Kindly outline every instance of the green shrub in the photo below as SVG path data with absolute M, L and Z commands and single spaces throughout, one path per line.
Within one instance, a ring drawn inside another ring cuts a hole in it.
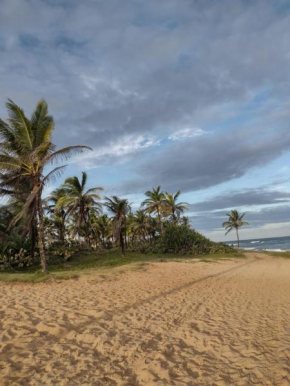
M 0 255 L 0 270 L 21 269 L 32 265 L 32 260 L 30 255 L 27 250 L 26 250 L 22 248 L 21 247 L 19 251 L 16 251 L 12 248 L 5 251 L 5 254 Z
M 159 239 L 157 244 L 157 248 L 160 252 L 164 253 L 185 254 L 191 254 L 195 255 L 215 253 L 225 253 L 234 251 L 232 248 L 224 244 L 220 243 L 215 243 L 213 242 L 194 230 L 182 225 L 169 224 L 165 227 L 163 235 Z

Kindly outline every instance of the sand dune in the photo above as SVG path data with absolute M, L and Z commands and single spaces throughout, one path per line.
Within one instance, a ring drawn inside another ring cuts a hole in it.
M 251 253 L 246 260 L 230 260 L 212 263 L 174 262 L 145 264 L 137 269 L 126 268 L 124 272 L 102 275 L 96 273 L 73 280 L 47 283 L 31 284 L 0 283 L 0 384 L 4 386 L 21 385 L 161 385 L 290 385 L 290 261 L 282 258 L 276 259 L 265 255 Z

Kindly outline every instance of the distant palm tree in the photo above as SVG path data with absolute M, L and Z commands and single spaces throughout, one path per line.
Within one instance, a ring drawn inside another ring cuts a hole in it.
M 231 231 L 234 229 L 236 230 L 237 239 L 238 243 L 238 249 L 239 247 L 240 242 L 239 238 L 239 234 L 238 229 L 243 226 L 245 225 L 249 225 L 247 222 L 243 221 L 243 216 L 244 218 L 245 214 L 244 212 L 242 215 L 239 214 L 237 210 L 231 210 L 231 213 L 226 215 L 229 217 L 228 221 L 227 221 L 222 224 L 223 228 L 224 226 L 226 230 L 225 236 L 226 235 Z
M 111 219 L 105 214 L 103 215 L 98 217 L 96 222 L 95 225 L 96 229 L 97 229 L 100 236 L 103 247 L 107 246 L 106 245 L 106 241 L 110 238 L 112 234 L 111 229 Z
M 126 228 L 126 218 L 130 211 L 130 206 L 127 199 L 122 199 L 116 196 L 112 196 L 111 198 L 105 197 L 105 203 L 103 204 L 113 215 L 113 232 L 115 240 L 120 247 L 122 252 L 123 256 L 125 256 L 125 244 L 124 240 Z
M 144 211 L 149 214 L 156 213 L 157 215 L 158 222 L 159 228 L 161 235 L 163 232 L 163 227 L 161 215 L 166 204 L 165 194 L 161 191 L 161 187 L 159 185 L 156 189 L 154 187 L 152 191 L 147 191 L 145 194 L 148 198 L 142 202 L 141 207 L 145 207 Z
M 181 225 L 186 226 L 184 227 L 190 228 L 190 222 L 188 217 L 184 216 L 180 219 L 180 221 Z
M 83 229 L 87 237 L 88 243 L 90 244 L 89 230 L 90 224 L 89 212 L 92 208 L 99 213 L 101 213 L 102 207 L 101 203 L 96 201 L 101 199 L 100 195 L 95 192 L 104 190 L 102 187 L 97 187 L 86 189 L 87 173 L 82 172 L 82 180 L 80 181 L 77 176 L 67 178 L 61 188 L 64 195 L 58 199 L 55 207 L 58 211 L 61 207 L 65 208 L 70 216 L 74 216 L 75 220 L 75 224 L 74 228 L 76 232 L 80 233 Z
M 150 217 L 149 217 L 141 210 L 139 210 L 134 214 L 133 219 L 131 224 L 131 228 L 133 232 L 133 233 L 141 237 L 145 241 L 146 241 L 146 237 L 149 233 L 151 226 L 150 221 Z
M 178 203 L 177 200 L 180 195 L 180 190 L 175 194 L 170 194 L 166 192 L 165 197 L 165 204 L 164 209 L 165 207 L 165 212 L 169 213 L 173 222 L 176 224 L 180 218 L 181 214 L 186 210 L 188 209 L 188 205 L 186 202 L 182 202 Z
M 49 164 L 53 164 L 60 159 L 66 159 L 76 152 L 82 152 L 85 148 L 90 149 L 84 146 L 71 146 L 55 151 L 55 146 L 51 141 L 52 133 L 54 129 L 54 122 L 53 117 L 48 114 L 48 107 L 45 101 L 41 100 L 37 105 L 30 119 L 26 117 L 22 109 L 16 105 L 13 101 L 9 100 L 6 104 L 9 116 L 7 123 L 0 119 L 0 136 L 2 140 L 0 144 L 0 177 L 2 181 L 0 184 L 0 194 L 9 195 L 22 202 L 22 208 L 14 218 L 10 225 L 13 226 L 22 218 L 27 218 L 27 227 L 37 226 L 38 243 L 42 268 L 44 273 L 47 269 L 44 241 L 44 225 L 42 199 L 41 198 L 43 189 L 46 184 L 60 175 L 63 170 L 64 166 L 57 167 L 52 170 L 46 175 L 44 175 L 44 167 Z
M 53 215 L 53 219 L 52 219 L 56 226 L 58 230 L 59 235 L 59 239 L 62 243 L 63 242 L 65 238 L 65 222 L 68 212 L 65 208 L 64 206 L 63 206 L 56 208 L 56 206 L 58 202 L 61 198 L 65 196 L 65 190 L 61 188 L 56 188 L 46 200 L 48 203 L 52 203 L 49 206 L 49 210 L 52 211 Z

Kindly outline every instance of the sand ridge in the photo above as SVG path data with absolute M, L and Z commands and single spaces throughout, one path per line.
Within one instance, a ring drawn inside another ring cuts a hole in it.
M 181 262 L 147 263 L 136 269 L 126 269 L 124 273 L 101 275 L 96 273 L 73 280 L 38 284 L 0 283 L 0 384 L 4 386 L 19 385 L 215 385 L 290 385 L 290 261 L 282 258 L 272 258 L 265 254 L 249 253 L 247 259 L 232 259 L 210 263 L 189 261 Z

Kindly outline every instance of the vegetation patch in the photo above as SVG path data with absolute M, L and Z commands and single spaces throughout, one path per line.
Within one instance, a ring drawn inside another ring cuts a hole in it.
M 139 209 L 133 211 L 132 205 L 127 199 L 115 196 L 101 197 L 102 187 L 98 186 L 90 187 L 86 171 L 80 176 L 69 177 L 47 197 L 43 197 L 44 187 L 59 177 L 65 168 L 63 162 L 74 154 L 91 150 L 89 147 L 81 145 L 69 146 L 57 150 L 52 140 L 54 129 L 54 119 L 49 113 L 47 103 L 43 100 L 39 101 L 30 118 L 13 101 L 9 100 L 6 104 L 8 115 L 7 123 L 0 118 L 0 195 L 5 197 L 7 204 L 0 208 L 0 268 L 2 279 L 10 272 L 9 280 L 19 279 L 35 281 L 42 281 L 55 277 L 57 272 L 71 272 L 78 270 L 119 266 L 134 262 L 155 261 L 186 256 L 192 257 L 205 255 L 234 253 L 234 249 L 224 244 L 213 242 L 191 228 L 190 220 L 183 214 L 188 208 L 188 203 L 180 201 L 180 190 L 175 193 L 164 191 L 158 186 L 147 191 Z M 243 225 L 242 216 L 235 212 L 226 224 L 227 230 L 236 229 Z M 38 273 L 40 267 L 43 274 Z M 26 272 L 28 276 L 22 276 Z

